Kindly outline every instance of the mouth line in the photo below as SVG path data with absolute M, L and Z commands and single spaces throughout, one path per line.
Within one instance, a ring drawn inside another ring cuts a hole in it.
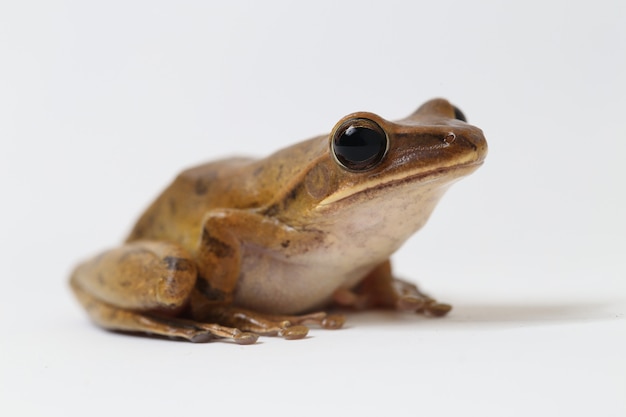
M 421 183 L 424 184 L 436 181 L 441 178 L 445 174 L 457 171 L 476 168 L 483 164 L 484 160 L 479 160 L 457 165 L 437 168 L 429 171 L 403 176 L 393 177 L 386 181 L 371 185 L 366 184 L 349 193 L 336 193 L 328 197 L 321 202 L 319 206 L 324 206 L 341 201 L 366 192 L 374 190 L 379 190 L 400 185 L 404 183 L 409 183 L 417 180 L 422 179 Z
M 467 163 L 446 167 L 442 167 L 425 172 L 406 176 L 397 178 L 393 178 L 387 181 L 365 189 L 375 189 L 379 187 L 384 187 L 388 185 L 394 185 L 398 183 L 406 182 L 410 182 L 416 179 L 423 178 L 427 178 L 433 175 L 433 181 L 439 178 L 441 174 L 457 171 L 464 170 L 464 169 L 478 167 L 483 164 L 483 160 L 478 162 L 474 161 Z

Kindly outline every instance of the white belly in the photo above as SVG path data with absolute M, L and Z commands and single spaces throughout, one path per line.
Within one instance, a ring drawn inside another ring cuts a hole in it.
M 291 314 L 303 312 L 322 307 L 330 301 L 334 292 L 340 287 L 351 288 L 367 275 L 371 270 L 384 261 L 424 224 L 447 187 L 435 183 L 430 186 L 405 187 L 402 193 L 392 192 L 389 196 L 371 199 L 365 194 L 360 201 L 347 202 L 340 209 L 330 208 L 307 226 L 324 232 L 324 239 L 308 245 L 306 251 L 290 256 L 265 250 L 251 244 L 245 245 L 240 277 L 235 294 L 235 303 L 240 306 L 269 313 Z M 307 234 L 303 233 L 302 240 L 307 239 Z

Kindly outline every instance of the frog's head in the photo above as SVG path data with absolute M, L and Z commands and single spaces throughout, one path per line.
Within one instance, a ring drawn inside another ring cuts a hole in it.
M 301 168 L 299 178 L 283 203 L 281 216 L 293 223 L 316 224 L 333 228 L 338 224 L 359 230 L 373 228 L 390 230 L 390 223 L 405 225 L 407 234 L 411 234 L 421 227 L 448 186 L 458 179 L 474 171 L 483 161 L 487 152 L 487 145 L 481 130 L 468 124 L 460 110 L 444 99 L 435 99 L 424 104 L 407 118 L 393 122 L 368 112 L 353 113 L 339 120 L 329 135 L 317 138 L 306 143 L 311 159 Z M 404 231 L 396 230 L 392 234 L 405 235 Z M 410 221 L 397 221 L 408 217 Z
M 329 135 L 320 136 L 285 149 L 261 162 L 265 168 L 253 167 L 255 172 L 263 171 L 254 184 L 273 196 L 268 205 L 261 207 L 262 213 L 294 228 L 305 232 L 302 244 L 290 246 L 293 255 L 300 249 L 299 262 L 306 262 L 306 258 L 355 272 L 351 278 L 361 278 L 363 273 L 386 259 L 426 222 L 440 198 L 452 183 L 469 174 L 482 164 L 487 152 L 487 145 L 481 130 L 466 123 L 462 112 L 445 100 L 437 99 L 426 103 L 407 118 L 393 122 L 371 113 L 363 112 L 353 113 L 339 120 Z
M 466 123 L 465 117 L 459 109 L 441 98 L 426 103 L 407 118 L 394 122 L 390 122 L 372 113 L 362 112 L 350 114 L 336 124 L 329 137 L 329 153 L 336 167 L 334 171 L 338 178 L 337 187 L 319 202 L 319 206 L 326 206 L 361 195 L 382 195 L 388 193 L 384 189 L 397 188 L 399 192 L 406 186 L 446 184 L 475 170 L 483 161 L 487 152 L 487 145 L 481 130 Z

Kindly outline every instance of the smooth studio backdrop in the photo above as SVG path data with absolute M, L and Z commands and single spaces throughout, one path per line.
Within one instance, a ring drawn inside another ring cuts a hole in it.
M 626 168 L 626 5 L 618 1 L 568 1 L 311 2 L 17 1 L 0 4 L 0 212 L 2 268 L 0 315 L 0 415 L 59 415 L 76 416 L 271 413 L 281 415 L 347 415 L 626 416 L 626 222 L 625 218 Z M 352 315 L 343 331 L 312 330 L 308 339 L 293 342 L 263 337 L 256 346 L 238 346 L 226 343 L 193 344 L 111 334 L 92 326 L 67 289 L 67 276 L 77 261 L 121 242 L 139 214 L 181 169 L 211 159 L 238 154 L 262 156 L 300 140 L 329 131 L 340 117 L 358 110 L 372 111 L 390 120 L 405 117 L 427 99 L 448 97 L 485 133 L 491 149 L 484 167 L 451 188 L 426 226 L 394 258 L 397 272 L 456 308 L 443 320 L 380 312 Z

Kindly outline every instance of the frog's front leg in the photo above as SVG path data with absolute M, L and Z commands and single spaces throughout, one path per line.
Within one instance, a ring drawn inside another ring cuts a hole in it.
M 196 322 L 178 317 L 187 305 L 196 281 L 196 267 L 185 250 L 172 243 L 149 241 L 136 241 L 108 251 L 79 265 L 72 274 L 70 284 L 76 296 L 94 322 L 102 327 L 113 330 L 140 332 L 172 337 L 178 337 L 193 341 L 202 341 L 214 338 L 230 338 L 241 344 L 255 343 L 257 335 L 245 332 L 215 323 L 206 323 Z
M 396 278 L 392 274 L 390 262 L 386 261 L 371 271 L 354 289 L 339 289 L 334 295 L 334 300 L 337 305 L 360 309 L 375 308 L 388 308 L 403 311 L 422 313 L 438 317 L 446 315 L 452 308 L 449 304 L 441 303 L 420 291 L 416 285 Z
M 326 329 L 336 329 L 341 327 L 345 321 L 342 315 L 328 315 L 324 312 L 319 312 L 301 315 L 282 315 L 261 313 L 232 305 L 237 282 L 242 272 L 240 267 L 245 245 L 261 248 L 268 253 L 274 253 L 287 256 L 291 247 L 289 243 L 301 240 L 303 232 L 274 219 L 251 210 L 227 209 L 212 210 L 205 218 L 199 246 L 194 257 L 197 262 L 199 275 L 195 293 L 191 296 L 190 313 L 194 320 L 203 321 L 214 321 L 249 332 L 262 335 L 279 335 L 287 339 L 303 338 L 308 332 L 306 325 L 313 324 Z

